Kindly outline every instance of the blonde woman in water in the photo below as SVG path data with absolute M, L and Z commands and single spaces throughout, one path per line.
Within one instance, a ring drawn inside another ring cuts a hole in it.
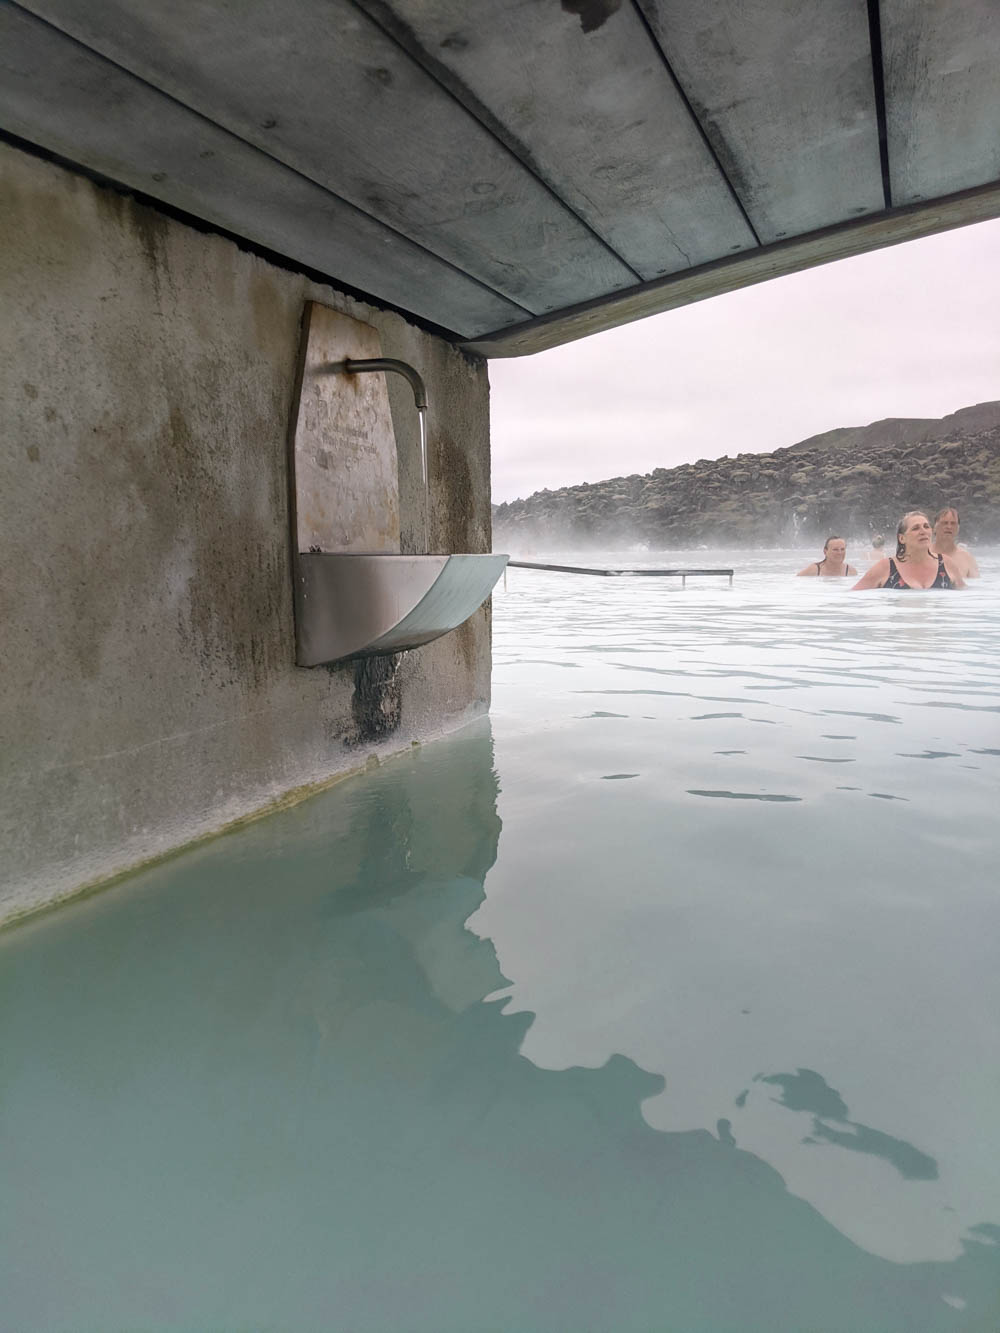
M 923 511 L 911 511 L 903 516 L 897 528 L 897 544 L 895 557 L 889 557 L 879 560 L 861 577 L 852 590 L 879 588 L 906 589 L 961 589 L 966 585 L 958 566 L 952 558 L 932 551 L 933 532 L 930 520 Z
M 811 563 L 798 572 L 797 577 L 835 577 L 854 576 L 858 573 L 855 568 L 846 563 L 846 540 L 836 536 L 829 536 L 824 545 L 824 560 Z

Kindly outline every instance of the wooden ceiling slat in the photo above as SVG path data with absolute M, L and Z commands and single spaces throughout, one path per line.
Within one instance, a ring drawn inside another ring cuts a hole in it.
M 413 314 L 466 336 L 527 317 L 519 309 L 335 197 L 21 10 L 8 6 L 0 7 L 0 125 L 10 133 L 321 272 Z
M 357 0 L 378 19 L 389 10 L 432 62 L 443 68 L 461 98 L 463 89 L 509 134 L 549 185 L 644 279 L 656 278 L 757 244 L 636 10 L 631 5 L 591 7 L 595 22 L 586 31 L 583 18 L 556 4 L 471 5 L 461 0 Z
M 763 242 L 772 242 L 880 210 L 884 207 L 866 6 L 859 0 L 717 0 L 700 5 L 685 0 L 637 0 Z
M 98 5 L 80 5 L 74 0 L 30 0 L 30 9 L 130 71 L 392 227 L 535 315 L 632 284 L 635 275 L 442 88 L 349 0 L 243 0 L 229 5 L 202 0 L 104 0 Z
M 1000 180 L 1000 7 L 995 0 L 965 0 L 961 3 L 916 3 L 912 0 L 880 0 L 886 92 L 889 159 L 894 200 L 903 204 Z

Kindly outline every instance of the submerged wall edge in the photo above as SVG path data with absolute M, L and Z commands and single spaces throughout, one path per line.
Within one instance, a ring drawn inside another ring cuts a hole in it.
M 140 840 L 135 847 L 126 846 L 119 849 L 119 864 L 110 865 L 105 861 L 93 878 L 79 879 L 85 867 L 79 862 L 66 867 L 62 873 L 49 874 L 36 885 L 28 881 L 22 888 L 23 906 L 12 901 L 0 921 L 0 934 L 30 922 L 58 908 L 87 899 L 119 885 L 130 877 L 216 839 L 238 832 L 249 825 L 309 800 L 342 782 L 359 777 L 387 762 L 412 752 L 414 747 L 443 738 L 475 723 L 489 724 L 483 709 L 474 706 L 465 715 L 450 718 L 436 734 L 423 737 L 394 736 L 392 740 L 371 746 L 354 764 L 267 797 L 259 804 L 228 819 L 220 810 L 207 815 L 203 826 L 189 825 L 180 841 L 169 842 L 156 851 Z
M 0 294 L 7 317 L 0 333 L 0 390 L 7 406 L 0 441 L 0 776 L 1 924 L 49 905 L 362 767 L 371 754 L 385 755 L 451 729 L 489 708 L 489 604 L 457 631 L 398 658 L 309 670 L 295 667 L 288 519 L 287 437 L 304 303 L 318 300 L 377 327 L 385 355 L 408 360 L 423 372 L 430 398 L 431 550 L 481 552 L 490 550 L 488 384 L 485 363 L 391 313 L 284 269 L 52 163 L 0 144 Z M 423 537 L 418 428 L 407 385 L 388 385 L 399 456 L 402 550 L 416 550 Z

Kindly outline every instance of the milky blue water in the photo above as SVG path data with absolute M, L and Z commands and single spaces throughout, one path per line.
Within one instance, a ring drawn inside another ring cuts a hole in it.
M 1000 600 L 988 570 L 1000 570 L 1000 552 L 980 552 L 987 579 L 966 593 L 848 593 L 846 583 L 789 578 L 809 553 L 695 553 L 669 562 L 737 565 L 735 587 L 513 572 L 494 598 L 495 663 L 493 720 L 400 757 L 303 803 L 0 938 L 0 1328 L 14 1330 L 540 1330 L 995 1331 L 1000 1325 L 1000 907 L 994 815 L 1000 763 Z

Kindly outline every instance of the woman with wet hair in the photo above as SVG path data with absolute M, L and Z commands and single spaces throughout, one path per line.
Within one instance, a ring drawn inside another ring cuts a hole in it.
M 798 572 L 797 577 L 809 576 L 828 577 L 840 577 L 857 575 L 857 570 L 846 562 L 846 543 L 843 538 L 836 536 L 829 536 L 824 544 L 824 560 L 811 563 Z
M 932 548 L 933 532 L 930 520 L 923 511 L 909 511 L 900 521 L 897 528 L 896 556 L 884 558 L 876 562 L 854 586 L 854 590 L 877 588 L 908 589 L 958 589 L 966 586 L 958 566 L 950 557 L 934 553 Z

